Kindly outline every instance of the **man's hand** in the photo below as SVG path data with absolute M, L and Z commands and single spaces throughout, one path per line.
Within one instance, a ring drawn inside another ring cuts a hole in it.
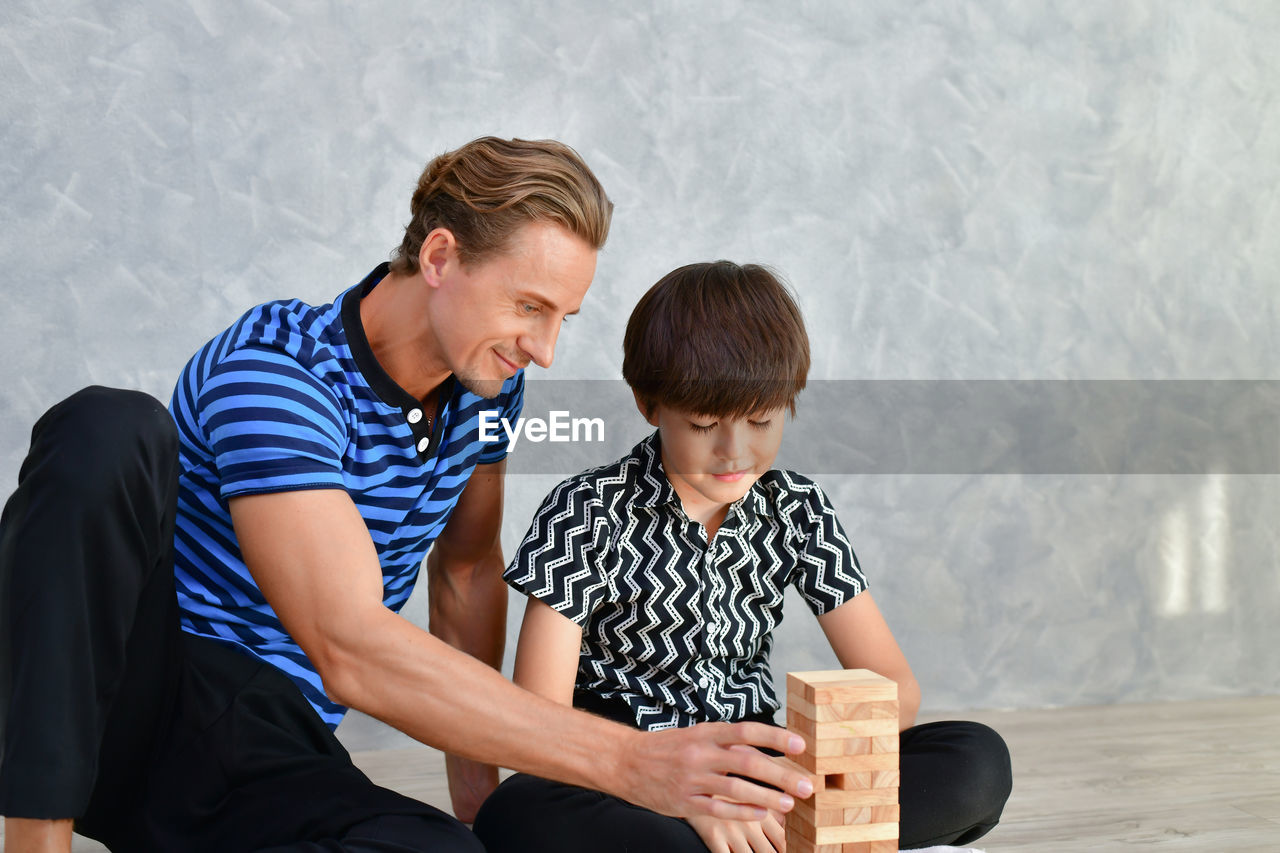
M 766 821 L 769 809 L 783 815 L 794 806 L 793 795 L 804 799 L 812 794 L 812 783 L 802 774 L 784 768 L 752 746 L 794 754 L 804 751 L 804 739 L 781 728 L 760 723 L 705 723 L 690 727 L 638 734 L 624 746 L 617 780 L 611 780 L 610 792 L 660 813 L 680 817 L 707 815 L 725 820 L 746 821 Z M 775 790 L 729 774 L 746 777 L 781 789 Z
M 446 770 L 450 795 L 454 816 L 460 821 L 466 824 L 472 824 L 480 807 L 498 785 L 498 771 L 495 766 L 464 759 L 451 754 L 446 754 Z
M 728 821 L 706 815 L 700 815 L 687 818 L 687 822 L 694 828 L 711 853 L 785 853 L 786 848 L 783 821 L 785 817 L 771 810 L 763 821 Z

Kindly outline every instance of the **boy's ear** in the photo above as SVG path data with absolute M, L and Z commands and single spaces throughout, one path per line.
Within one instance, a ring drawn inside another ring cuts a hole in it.
M 656 406 L 648 402 L 633 388 L 633 395 L 637 408 L 642 415 L 651 426 L 658 427 Z

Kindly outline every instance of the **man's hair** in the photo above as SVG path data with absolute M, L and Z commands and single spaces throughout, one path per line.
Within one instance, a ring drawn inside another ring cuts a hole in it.
M 422 242 L 434 228 L 450 229 L 456 239 L 461 262 L 467 265 L 504 251 L 518 228 L 533 221 L 550 221 L 561 225 L 598 251 L 607 239 L 613 207 L 596 177 L 572 148 L 554 140 L 505 140 L 485 136 L 433 159 L 424 169 L 411 202 L 412 217 L 399 248 L 392 254 L 391 271 L 400 274 L 417 273 Z
M 642 298 L 630 315 L 624 338 L 623 376 L 646 410 L 660 404 L 682 411 L 718 417 L 740 417 L 755 411 L 786 406 L 794 416 L 796 397 L 805 385 L 810 362 L 809 344 L 800 310 L 788 289 L 771 270 L 758 265 L 739 265 L 723 260 L 686 265 L 664 276 Z

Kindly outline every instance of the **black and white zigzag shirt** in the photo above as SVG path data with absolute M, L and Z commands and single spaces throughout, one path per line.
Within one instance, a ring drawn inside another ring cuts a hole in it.
M 640 728 L 650 730 L 773 713 L 778 707 L 768 661 L 774 628 L 782 621 L 785 586 L 794 585 L 816 615 L 825 613 L 860 593 L 867 585 L 850 544 L 826 496 L 815 482 L 792 472 L 768 471 L 727 513 L 709 548 L 703 526 L 687 517 L 661 466 L 657 431 L 620 460 L 565 480 L 544 500 L 504 577 L 513 588 L 539 599 L 584 628 L 575 688 L 628 703 Z

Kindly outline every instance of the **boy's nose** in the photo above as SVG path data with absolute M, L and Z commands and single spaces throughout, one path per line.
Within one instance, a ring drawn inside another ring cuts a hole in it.
M 722 457 L 729 460 L 736 460 L 745 446 L 745 436 L 742 430 L 742 425 L 738 423 L 729 423 L 721 432 L 721 438 L 718 449 Z

